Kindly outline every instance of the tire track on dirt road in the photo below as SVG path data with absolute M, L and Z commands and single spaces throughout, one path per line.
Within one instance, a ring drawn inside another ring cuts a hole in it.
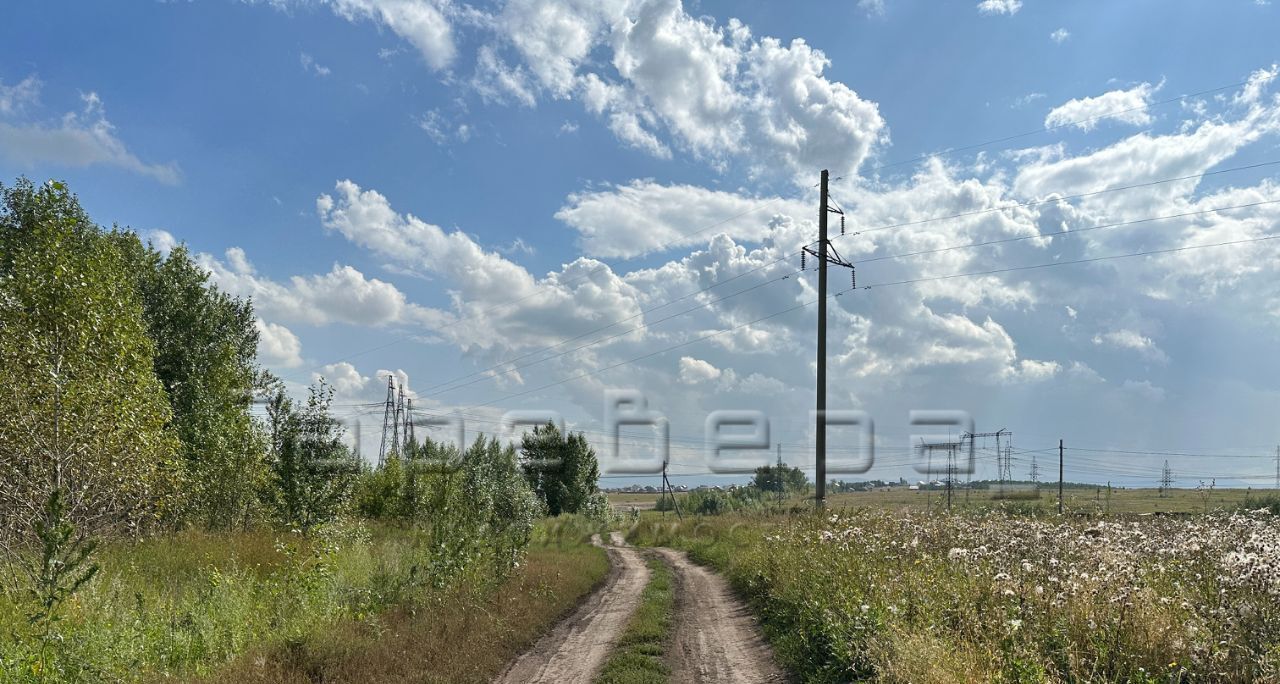
M 589 684 L 602 667 L 627 625 L 639 602 L 642 591 L 649 580 L 650 572 L 639 551 L 626 545 L 621 535 L 615 532 L 610 534 L 612 545 L 606 547 L 611 567 L 605 583 L 568 617 L 559 623 L 529 650 L 512 663 L 495 682 L 501 684 Z M 602 547 L 599 535 L 594 535 L 591 542 Z
M 668 658 L 672 666 L 671 682 L 680 683 L 724 683 L 747 684 L 785 682 L 790 680 L 773 660 L 771 648 L 764 639 L 757 623 L 744 604 L 734 596 L 726 581 L 715 572 L 691 562 L 685 553 L 667 548 L 655 549 L 674 570 L 676 590 L 676 605 L 674 642 Z

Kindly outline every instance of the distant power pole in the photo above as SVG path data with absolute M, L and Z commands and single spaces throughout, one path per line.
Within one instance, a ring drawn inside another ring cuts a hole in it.
M 398 389 L 398 393 L 393 412 L 392 441 L 391 452 L 398 456 L 401 452 L 401 447 L 402 441 L 405 436 L 401 430 L 403 422 L 405 403 L 404 389 L 402 384 Z
M 672 502 L 672 506 L 680 520 L 682 520 L 682 515 L 678 503 L 674 494 L 674 490 L 669 481 L 667 473 L 668 464 L 664 459 L 662 471 L 662 497 L 669 495 Z M 665 518 L 665 507 L 662 514 Z
M 949 513 L 952 509 L 952 504 L 956 454 L 956 447 L 953 443 L 948 451 L 946 491 L 947 493 L 947 507 Z
M 413 411 L 413 403 L 412 398 L 407 398 L 405 406 L 404 425 L 405 444 L 416 443 L 416 438 L 414 430 Z
M 361 423 L 358 417 L 355 419 L 353 433 L 354 431 L 354 452 L 356 457 L 356 461 L 363 466 L 364 462 L 361 443 Z
M 828 214 L 833 212 L 829 206 L 829 171 L 824 169 L 820 175 L 819 236 L 816 252 L 808 246 L 803 247 L 801 257 L 803 271 L 806 252 L 817 258 L 818 279 L 817 372 L 816 398 L 815 473 L 816 485 L 815 500 L 818 508 L 825 504 L 826 490 L 826 366 L 827 268 L 829 262 L 852 269 L 853 265 L 838 256 L 828 238 Z M 838 214 L 844 215 L 842 210 L 834 210 Z
M 1169 465 L 1169 462 L 1166 460 L 1163 467 L 1161 481 L 1160 497 L 1166 496 L 1169 489 L 1174 482 L 1172 472 Z
M 394 376 L 388 376 L 387 396 L 385 400 L 382 436 L 378 459 L 378 467 L 384 466 L 387 454 L 395 450 L 395 443 L 396 437 L 393 433 L 393 426 L 396 419 L 395 410 L 395 389 Z
M 1276 451 L 1276 481 L 1275 488 L 1280 490 L 1280 446 L 1277 446 Z
M 1063 439 L 1059 440 L 1059 471 L 1058 494 L 1058 511 L 1059 515 L 1063 515 L 1064 501 L 1063 487 L 1064 479 L 1064 452 Z
M 1039 478 L 1039 470 L 1036 455 L 1033 451 L 1029 473 L 1029 479 L 1034 484 L 1038 484 Z

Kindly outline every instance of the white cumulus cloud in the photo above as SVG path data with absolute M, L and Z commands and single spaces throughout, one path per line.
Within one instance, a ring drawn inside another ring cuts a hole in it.
M 1147 125 L 1153 120 L 1148 108 L 1153 94 L 1161 88 L 1162 84 L 1153 86 L 1149 83 L 1143 83 L 1126 90 L 1113 90 L 1098 96 L 1073 99 L 1051 110 L 1045 120 L 1046 128 L 1065 126 L 1073 126 L 1085 131 L 1093 130 L 1101 121 L 1110 120 L 1133 125 Z
M 641 0 L 588 3 L 577 0 L 517 0 L 507 5 L 498 21 L 499 31 L 522 59 L 538 88 L 556 98 L 579 98 L 589 112 L 600 115 L 621 142 L 659 157 L 670 157 L 672 148 L 685 150 L 719 168 L 736 160 L 756 173 L 808 174 L 815 168 L 831 168 L 836 174 L 853 173 L 884 134 L 884 123 L 875 104 L 860 98 L 850 87 L 825 77 L 828 57 L 799 38 L 786 43 L 770 37 L 754 38 L 749 28 L 734 18 L 723 24 L 689 14 L 679 0 Z M 597 47 L 608 52 L 613 70 L 598 69 L 588 58 Z M 482 62 L 481 74 L 492 69 Z M 523 79 L 516 91 L 526 92 Z
M 775 213 L 808 212 L 808 205 L 801 206 L 775 197 L 759 198 L 689 185 L 665 185 L 649 180 L 635 180 L 628 184 L 572 194 L 554 216 L 579 232 L 582 250 L 591 256 L 632 258 L 650 253 L 706 243 L 717 233 L 728 234 L 739 240 L 759 242 L 770 232 L 769 220 Z
M 1136 331 L 1127 329 L 1103 332 L 1094 336 L 1092 341 L 1096 345 L 1104 345 L 1138 352 L 1143 357 L 1153 361 L 1164 363 L 1168 361 L 1168 357 L 1163 350 L 1159 348 L 1151 338 Z
M 214 283 L 232 295 L 252 298 L 256 309 L 271 318 L 314 325 L 341 323 L 357 325 L 379 325 L 402 322 L 432 324 L 440 322 L 439 314 L 407 302 L 405 295 L 392 284 L 375 278 L 368 278 L 352 267 L 335 264 L 328 273 L 292 276 L 285 282 L 278 282 L 258 273 L 241 248 L 230 248 L 223 261 L 206 254 L 196 255 L 197 262 L 209 272 Z
M 94 92 L 80 94 L 83 106 L 79 112 L 68 112 L 55 121 L 41 121 L 19 116 L 31 108 L 38 100 L 40 84 L 33 76 L 12 87 L 0 86 L 0 157 L 22 166 L 32 167 L 45 164 L 68 167 L 111 166 L 147 176 L 166 184 L 177 184 L 181 179 L 181 171 L 176 163 L 147 163 L 138 158 L 117 135 L 116 127 L 107 119 L 102 99 Z
M 335 184 L 336 195 L 322 194 L 317 200 L 317 212 L 324 226 L 402 268 L 426 275 L 446 277 L 458 319 L 441 332 L 464 347 L 536 346 L 638 313 L 637 292 L 603 264 L 583 256 L 540 279 L 494 250 L 487 250 L 462 231 L 447 231 L 415 216 L 396 212 L 386 197 L 372 189 L 366 190 L 346 179 Z
M 258 352 L 263 361 L 268 365 L 285 368 L 292 368 L 301 365 L 301 343 L 297 336 L 285 326 L 268 322 L 259 317 L 255 322 L 259 335 Z
M 685 356 L 679 359 L 679 379 L 683 384 L 695 385 L 719 379 L 722 375 L 722 371 L 707 361 Z
M 1016 13 L 1021 9 L 1022 5 L 1021 0 L 983 0 L 977 6 L 980 13 L 990 15 L 996 15 L 1000 14 L 1011 15 Z
M 430 0 L 331 0 L 334 12 L 349 20 L 365 19 L 387 28 L 411 44 L 417 49 L 428 66 L 434 70 L 444 70 L 453 63 L 457 53 L 453 28 L 446 14 L 449 5 L 447 0 L 434 1 Z

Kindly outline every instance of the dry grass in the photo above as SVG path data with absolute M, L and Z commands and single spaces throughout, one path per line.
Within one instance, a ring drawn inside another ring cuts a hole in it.
M 396 609 L 370 620 L 346 620 L 312 637 L 246 656 L 207 681 L 232 683 L 253 682 L 488 682 L 604 579 L 609 566 L 604 551 L 582 544 L 558 543 L 532 547 L 521 567 L 492 594 L 481 595 L 465 590 L 434 596 L 411 607 Z
M 882 664 L 878 676 L 884 682 L 910 682 L 916 684 L 952 684 L 956 682 L 987 682 L 996 680 L 996 670 L 993 657 L 975 648 L 926 633 L 894 630 L 870 640 L 867 647 L 871 659 Z

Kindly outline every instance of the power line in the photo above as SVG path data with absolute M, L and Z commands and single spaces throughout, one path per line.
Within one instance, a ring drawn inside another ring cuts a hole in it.
M 532 366 L 625 336 L 642 329 L 646 329 L 669 320 L 709 307 L 724 301 L 786 279 L 800 271 L 792 271 L 786 275 L 768 280 L 736 292 L 651 322 L 646 322 L 610 336 L 598 339 L 588 343 L 505 370 L 499 373 L 482 377 L 433 392 L 430 396 L 436 396 L 491 379 L 526 369 Z
M 1152 250 L 1116 255 L 1112 255 L 991 270 L 951 274 L 872 284 L 858 287 L 864 290 L 914 283 L 1024 271 L 1099 262 L 1228 246 L 1248 244 L 1280 239 L 1280 234 L 1238 240 L 1157 250 Z M 815 304 L 819 300 L 813 299 L 761 317 L 707 334 L 639 356 L 591 371 L 587 371 L 546 384 L 468 407 L 469 410 L 491 405 L 504 400 L 526 395 L 624 366 L 744 328 Z M 839 297 L 856 289 L 852 287 L 832 293 L 826 298 Z
M 855 261 L 856 264 L 912 257 L 1048 237 L 1067 236 L 1090 231 L 1143 224 L 1275 204 L 1280 200 L 1265 200 L 1250 203 L 1112 223 L 1047 233 L 1040 233 L 910 252 L 868 258 Z M 599 339 L 559 353 L 506 369 L 502 372 L 455 385 L 434 392 L 429 396 L 436 396 L 479 383 L 491 378 L 509 374 L 577 351 L 613 340 L 695 311 L 707 308 L 723 301 L 789 278 L 800 271 L 793 271 L 781 276 L 652 322 L 643 323 L 611 336 Z M 571 341 L 641 316 L 643 311 L 626 319 L 601 327 L 565 341 Z M 733 277 L 738 278 L 783 260 L 779 259 Z M 481 374 L 505 364 L 500 364 L 470 375 Z M 545 351 L 565 344 L 561 342 L 538 351 Z M 710 289 L 709 287 L 679 299 L 684 299 Z M 677 299 L 649 310 L 664 308 Z M 524 358 L 540 352 L 535 351 L 518 358 Z M 1279 160 L 1267 164 L 1280 164 Z
M 1230 211 L 1280 203 L 1280 199 L 1248 203 L 1161 216 L 1096 225 L 1047 233 L 1024 235 L 912 252 L 859 259 L 855 263 L 859 264 L 927 255 L 963 249 L 969 249 L 1033 239 L 1061 236 L 1070 236 L 1081 233 L 1110 228 L 1129 226 Z
M 847 236 L 852 236 L 881 231 L 927 224 L 937 221 L 971 217 L 1014 209 L 1032 207 L 1052 203 L 1063 203 L 1118 192 L 1140 189 L 1189 180 L 1201 179 L 1207 177 L 1280 165 L 1280 159 L 1193 174 L 1101 189 L 1072 195 L 1054 196 L 957 213 L 941 217 L 898 222 L 849 232 Z
M 1070 450 L 1099 453 L 1113 453 L 1139 455 L 1154 455 L 1161 456 L 1227 458 L 1244 458 L 1267 457 L 1267 455 L 1258 453 L 1234 454 L 1218 453 L 1186 452 L 1162 450 L 1153 450 L 1149 451 L 1074 447 Z
M 1242 81 L 1138 106 L 1095 115 L 1078 120 L 1045 127 L 918 156 L 914 158 L 873 166 L 871 172 L 914 163 L 921 161 L 1006 142 L 1141 110 L 1147 109 L 1244 86 L 1249 81 Z M 320 370 L 327 366 L 390 347 L 415 336 L 406 335 L 382 345 L 352 353 L 324 364 L 283 376 L 289 378 L 297 377 L 304 373 Z M 798 197 L 784 198 L 778 197 L 687 234 L 685 238 L 700 234 L 741 217 L 754 213 L 786 199 L 798 199 Z M 536 291 L 515 300 L 490 307 L 472 316 L 491 312 L 499 308 L 524 301 L 539 294 L 549 286 L 541 285 Z M 559 284 L 563 285 L 580 281 L 608 268 L 606 263 L 588 272 Z M 450 328 L 462 322 L 465 318 L 460 318 L 436 330 Z M 833 181 L 840 182 L 844 177 L 836 177 Z M 1211 175 L 1218 172 L 1210 172 L 1202 175 Z
M 1062 203 L 1089 197 L 1211 176 L 1280 165 L 1280 159 L 1201 173 L 1109 188 L 1071 195 L 1032 200 L 983 209 L 878 226 L 848 233 L 842 232 L 839 237 L 843 237 L 925 224 L 1051 203 Z M 734 276 L 720 280 L 705 287 L 613 323 L 599 327 L 551 346 L 529 352 L 521 356 L 428 388 L 432 389 L 476 376 L 507 364 L 550 349 L 638 317 L 644 314 L 697 295 L 724 284 L 759 271 L 790 258 L 793 254 L 789 253 L 771 261 Z M 687 234 L 686 238 L 702 233 L 746 215 L 764 209 L 788 198 L 775 198 L 762 204 Z M 354 353 L 324 365 L 329 365 L 387 348 L 414 336 L 406 335 L 388 343 Z M 541 285 L 539 290 L 512 301 L 495 305 L 471 316 L 478 316 L 526 300 L 540 293 L 549 286 Z M 559 284 L 564 285 L 579 281 L 609 267 L 603 264 L 599 267 Z M 981 243 L 975 246 L 1053 235 L 1042 234 Z M 303 373 L 324 369 L 323 365 L 290 374 L 283 377 L 297 377 Z M 462 322 L 466 318 L 460 318 L 436 330 L 445 330 Z M 1081 229 L 1075 232 L 1128 224 L 1112 224 Z M 895 257 L 874 257 L 860 261 L 874 261 L 905 256 L 899 255 Z M 1055 234 L 1065 234 L 1072 231 L 1063 231 Z M 967 248 L 971 246 L 957 246 L 956 248 Z M 1243 205 L 1239 208 L 1255 205 Z
M 449 329 L 467 320 L 522 302 L 549 290 L 549 285 L 541 284 L 532 292 L 524 296 L 497 304 L 464 317 L 460 317 L 445 325 L 432 329 L 436 332 Z M 786 198 L 778 197 L 766 201 L 758 205 L 689 233 L 683 234 L 685 238 L 695 236 L 788 199 L 797 199 L 797 197 Z M 381 345 L 350 354 L 322 365 L 299 371 L 283 376 L 285 378 L 297 377 L 304 373 L 322 370 L 325 366 L 349 360 L 353 358 L 384 349 L 414 337 L 411 333 Z M 609 268 L 609 264 L 602 264 L 578 276 L 557 282 L 562 287 L 581 281 Z
M 1182 252 L 1200 249 L 1247 244 L 1280 239 L 1280 235 L 1268 235 L 1260 237 L 1200 245 L 1192 245 L 1156 250 L 1150 250 L 1127 254 L 1096 257 L 1023 266 L 918 278 L 887 282 L 864 286 L 863 289 L 868 289 L 968 277 L 972 277 L 1041 269 L 1060 266 L 1074 265 Z

